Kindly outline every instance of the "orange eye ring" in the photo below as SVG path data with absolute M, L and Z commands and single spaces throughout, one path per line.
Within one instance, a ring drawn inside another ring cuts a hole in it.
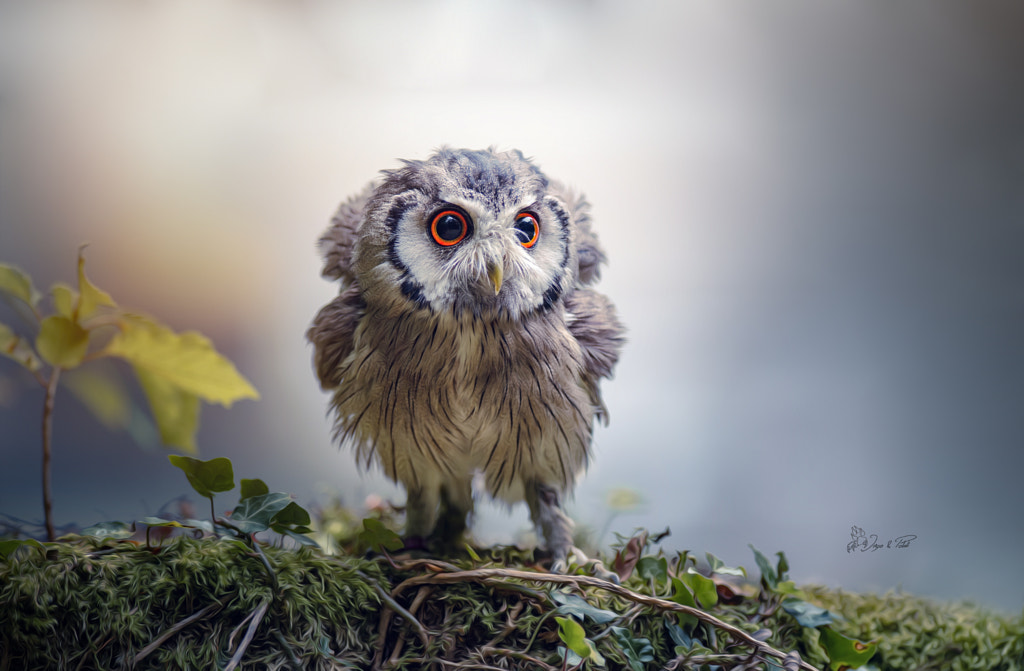
M 437 244 L 445 247 L 452 246 L 460 242 L 467 236 L 469 229 L 465 215 L 457 210 L 446 209 L 437 213 L 432 219 L 430 227 L 430 232 L 433 239 Z
M 538 216 L 530 212 L 521 212 L 516 217 L 514 226 L 518 240 L 523 247 L 530 248 L 535 245 L 539 237 L 540 229 Z

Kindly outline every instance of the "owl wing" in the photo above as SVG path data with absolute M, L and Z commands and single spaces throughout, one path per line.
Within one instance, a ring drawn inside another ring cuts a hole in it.
M 335 213 L 327 230 L 320 239 L 318 247 L 324 260 L 322 276 L 326 278 L 340 280 L 345 284 L 356 281 L 352 268 L 352 256 L 359 229 L 363 219 L 366 205 L 373 193 L 375 184 L 371 183 L 359 193 L 342 203 Z
M 578 262 L 578 282 L 582 285 L 589 285 L 595 283 L 600 277 L 600 265 L 606 261 L 606 256 L 591 226 L 590 212 L 590 206 L 585 197 L 560 183 L 552 181 L 549 190 L 567 206 L 571 218 L 575 226 L 575 231 Z
M 314 363 L 322 388 L 326 390 L 336 388 L 341 382 L 338 373 L 340 365 L 353 349 L 355 330 L 365 311 L 365 304 L 361 295 L 361 289 L 353 271 L 352 257 L 366 205 L 373 192 L 373 183 L 361 192 L 342 203 L 332 218 L 331 223 L 319 242 L 319 248 L 324 260 L 322 276 L 342 281 L 342 289 L 339 295 L 320 310 L 306 334 L 308 339 L 314 346 Z
M 590 397 L 591 403 L 596 409 L 596 416 L 606 423 L 608 414 L 600 393 L 599 383 L 602 378 L 610 378 L 625 340 L 624 336 L 625 330 L 618 318 L 614 306 L 608 298 L 594 290 L 581 288 L 565 296 L 565 305 L 569 330 L 581 347 L 583 359 L 582 382 Z
M 355 331 L 365 312 L 365 306 L 359 285 L 353 280 L 338 296 L 319 311 L 307 333 L 307 338 L 314 346 L 314 365 L 323 390 L 337 389 L 341 382 L 339 372 L 341 363 L 353 351 Z

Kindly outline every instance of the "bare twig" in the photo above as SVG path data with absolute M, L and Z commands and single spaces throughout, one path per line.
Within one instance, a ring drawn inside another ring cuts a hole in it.
M 370 585 L 382 600 L 393 612 L 398 614 L 410 623 L 419 636 L 426 652 L 429 644 L 429 633 L 416 617 L 403 607 L 389 594 L 380 587 L 378 583 L 361 571 L 355 572 Z M 377 650 L 374 661 L 374 668 L 380 668 L 380 664 L 383 657 L 383 650 L 391 617 L 390 612 L 386 609 L 382 609 L 377 646 Z
M 408 610 L 410 615 L 414 617 L 425 599 L 434 589 L 429 586 L 422 586 L 416 595 Z M 406 638 L 404 629 L 400 634 L 388 663 L 392 665 L 396 664 L 401 654 Z M 428 651 L 424 649 L 424 655 Z
M 43 458 L 42 467 L 44 516 L 48 542 L 53 542 L 56 537 L 52 519 L 52 502 L 50 470 L 52 434 L 52 417 L 56 392 L 61 370 L 59 366 L 54 366 L 46 388 L 43 415 L 42 437 L 43 443 Z
M 235 653 L 223 671 L 233 671 L 239 664 L 254 636 L 256 631 L 264 616 L 270 604 L 271 599 L 267 597 L 252 615 L 250 623 L 245 635 Z
M 132 661 L 132 665 L 136 665 L 143 659 L 158 648 L 167 640 L 174 635 L 194 622 L 203 618 L 215 612 L 221 608 L 223 604 L 219 602 L 214 602 L 190 616 L 180 621 L 162 633 L 135 656 Z
M 499 655 L 528 662 L 539 668 L 549 671 L 555 671 L 556 668 L 537 658 L 521 652 L 499 648 L 495 648 L 487 646 L 483 646 L 480 650 L 481 656 L 492 655 Z
M 752 637 L 748 633 L 701 610 L 659 598 L 638 593 L 614 583 L 590 576 L 575 576 L 556 574 L 546 574 L 510 569 L 472 569 L 463 571 L 449 572 L 437 572 L 408 579 L 401 585 L 434 584 L 445 584 L 459 582 L 478 582 L 490 584 L 502 579 L 515 579 L 535 582 L 592 587 L 601 589 L 634 602 L 658 609 L 688 614 L 726 632 L 762 653 L 783 660 L 787 655 Z M 820 671 L 815 667 L 801 660 L 800 667 L 808 671 Z

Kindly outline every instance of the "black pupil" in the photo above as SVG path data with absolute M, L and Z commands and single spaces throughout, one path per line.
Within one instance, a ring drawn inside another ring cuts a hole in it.
M 460 219 L 452 214 L 445 214 L 438 219 L 435 228 L 437 234 L 439 238 L 446 241 L 450 241 L 458 239 L 463 234 L 463 225 Z
M 522 244 L 528 243 L 533 239 L 536 232 L 536 223 L 532 217 L 520 217 L 517 221 L 515 225 L 516 230 Z

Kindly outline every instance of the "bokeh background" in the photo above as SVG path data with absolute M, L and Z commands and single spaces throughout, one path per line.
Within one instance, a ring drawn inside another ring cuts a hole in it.
M 1016 613 L 1024 603 L 1024 485 L 1024 5 L 1010 2 L 540 2 L 238 2 L 0 3 L 0 259 L 24 267 L 41 287 L 74 279 L 75 250 L 85 241 L 91 278 L 123 304 L 208 335 L 259 388 L 263 400 L 203 409 L 201 457 L 230 456 L 238 477 L 260 477 L 308 505 L 337 494 L 357 508 L 370 493 L 402 502 L 403 494 L 376 475 L 360 476 L 350 455 L 331 446 L 325 402 L 312 373 L 304 329 L 337 288 L 320 279 L 315 243 L 337 203 L 400 158 L 424 158 L 437 146 L 520 148 L 552 175 L 585 190 L 610 259 L 601 287 L 616 302 L 631 339 L 606 394 L 612 424 L 595 432 L 595 458 L 570 507 L 574 517 L 597 532 L 672 527 L 666 547 L 714 552 L 728 563 L 754 566 L 747 544 L 789 554 L 795 578 L 860 590 L 902 589 L 943 599 L 966 599 Z M 57 398 L 53 478 L 57 524 L 140 518 L 189 490 L 160 447 L 140 449 L 128 434 L 107 431 L 67 392 Z M 8 361 L 0 360 L 0 514 L 35 522 L 41 520 L 39 426 L 42 391 Z M 484 541 L 509 541 L 529 526 L 525 511 L 482 507 L 475 533 Z M 916 534 L 910 548 L 848 554 L 851 524 L 885 539 Z M 619 487 L 640 493 L 642 505 L 616 514 L 607 499 Z M 15 319 L 1 304 L 0 322 Z

